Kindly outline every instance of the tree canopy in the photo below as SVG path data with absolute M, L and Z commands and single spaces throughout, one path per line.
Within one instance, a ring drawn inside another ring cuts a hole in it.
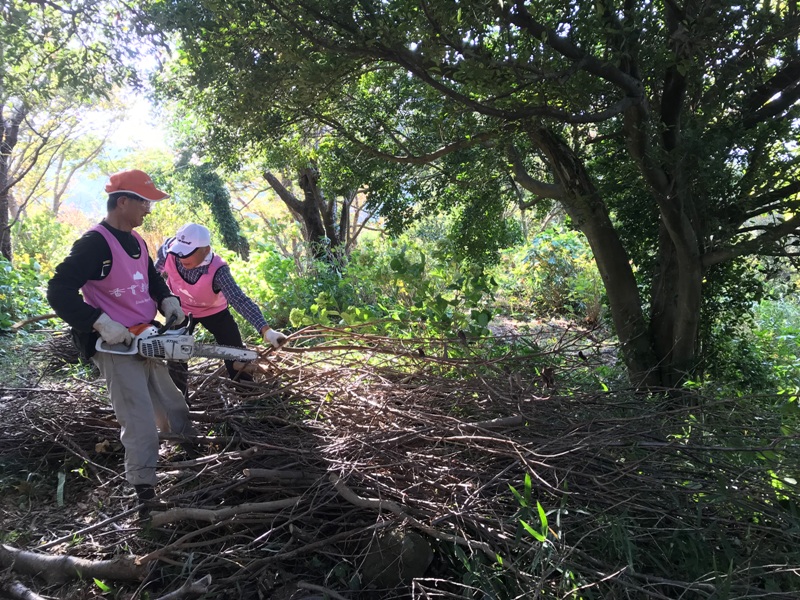
M 51 154 L 46 149 L 52 146 L 54 133 L 60 130 L 57 124 L 43 128 L 38 116 L 55 113 L 54 107 L 66 99 L 75 107 L 110 95 L 114 88 L 123 82 L 135 81 L 135 71 L 130 65 L 141 44 L 132 42 L 142 31 L 131 24 L 136 22 L 122 3 L 83 0 L 66 3 L 34 0 L 9 0 L 0 5 L 0 253 L 8 259 L 12 257 L 9 215 L 9 191 L 33 169 L 41 156 Z M 34 144 L 26 144 L 28 156 L 12 161 L 22 128 Z
M 701 358 L 700 335 L 708 325 L 714 279 L 741 272 L 746 256 L 792 256 L 800 219 L 797 146 L 800 75 L 796 2 L 686 3 L 543 2 L 337 1 L 150 2 L 151 15 L 161 27 L 180 35 L 172 80 L 187 106 L 204 116 L 209 146 L 233 163 L 241 151 L 258 152 L 291 129 L 326 127 L 347 160 L 348 185 L 365 186 L 391 222 L 401 225 L 417 211 L 461 206 L 468 222 L 491 225 L 509 202 L 558 201 L 590 244 L 605 285 L 612 316 L 633 382 L 673 387 L 695 371 Z

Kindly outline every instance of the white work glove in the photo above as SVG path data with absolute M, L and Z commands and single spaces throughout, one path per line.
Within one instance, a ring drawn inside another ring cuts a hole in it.
M 170 296 L 162 300 L 160 307 L 163 314 L 166 320 L 169 321 L 170 317 L 174 316 L 175 318 L 173 325 L 179 325 L 185 321 L 186 316 L 181 307 L 180 302 L 175 296 Z
M 93 329 L 97 331 L 103 341 L 110 345 L 123 344 L 130 345 L 134 338 L 133 334 L 122 324 L 110 318 L 106 313 L 102 313 L 98 319 L 93 323 Z
M 266 326 L 262 332 L 263 337 L 264 341 L 270 343 L 274 348 L 278 348 L 286 342 L 288 338 L 282 333 L 272 329 Z

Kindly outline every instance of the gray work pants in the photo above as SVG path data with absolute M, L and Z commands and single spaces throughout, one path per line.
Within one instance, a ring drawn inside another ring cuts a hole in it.
M 121 441 L 125 449 L 125 465 L 126 479 L 131 485 L 156 484 L 156 468 L 160 443 L 158 432 L 195 435 L 196 431 L 190 421 L 189 410 L 182 394 L 171 380 L 166 366 L 163 362 L 136 355 L 122 355 L 98 352 L 92 358 L 105 379 L 113 409 L 121 428 Z

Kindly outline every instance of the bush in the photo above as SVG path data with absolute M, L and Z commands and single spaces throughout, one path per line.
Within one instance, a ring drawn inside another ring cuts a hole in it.
M 341 270 L 321 266 L 314 288 L 320 291 L 306 307 L 296 307 L 292 314 L 292 325 L 299 326 L 315 323 L 338 325 L 352 325 L 369 321 L 375 322 L 376 331 L 401 337 L 421 335 L 455 336 L 459 329 L 471 335 L 487 334 L 486 326 L 492 317 L 491 302 L 494 283 L 479 266 L 455 263 L 432 262 L 424 247 L 405 236 L 402 241 L 389 246 L 365 243 L 353 253 L 345 268 Z
M 44 276 L 52 276 L 56 266 L 62 261 L 69 251 L 74 241 L 79 235 L 71 226 L 58 221 L 51 211 L 41 211 L 17 223 L 14 229 L 13 237 L 15 260 L 18 264 L 37 264 L 39 269 Z
M 438 235 L 423 241 L 408 234 L 392 242 L 363 240 L 346 260 L 314 261 L 299 274 L 295 259 L 284 257 L 270 241 L 252 241 L 251 260 L 247 263 L 231 258 L 231 269 L 238 283 L 261 307 L 270 323 L 276 327 L 290 326 L 297 328 L 317 323 L 338 326 L 370 323 L 373 331 L 398 336 L 432 335 L 455 336 L 459 329 L 470 335 L 484 335 L 492 313 L 492 294 L 495 284 L 482 267 L 443 258 Z
M 531 242 L 506 252 L 496 274 L 503 290 L 503 299 L 511 311 L 520 310 L 530 310 L 537 314 L 570 316 L 582 318 L 591 323 L 600 321 L 604 295 L 604 287 L 588 244 L 580 233 L 561 226 L 556 226 L 536 234 Z
M 4 258 L 0 257 L 0 329 L 8 329 L 16 322 L 30 316 L 46 313 L 50 310 L 46 301 L 45 292 L 46 278 L 42 275 L 40 265 L 31 258 L 26 264 L 13 265 Z

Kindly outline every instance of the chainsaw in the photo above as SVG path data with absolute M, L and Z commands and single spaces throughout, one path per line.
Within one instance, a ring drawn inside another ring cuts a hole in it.
M 128 329 L 135 336 L 131 345 L 121 344 L 110 345 L 99 338 L 96 343 L 96 350 L 108 353 L 127 355 L 133 355 L 137 354 L 149 358 L 185 361 L 195 357 L 201 357 L 240 361 L 255 361 L 258 357 L 258 352 L 244 348 L 209 344 L 197 344 L 192 336 L 195 324 L 190 314 L 187 319 L 187 325 L 174 329 L 170 329 L 174 321 L 174 317 L 161 328 L 149 323 L 134 325 Z

